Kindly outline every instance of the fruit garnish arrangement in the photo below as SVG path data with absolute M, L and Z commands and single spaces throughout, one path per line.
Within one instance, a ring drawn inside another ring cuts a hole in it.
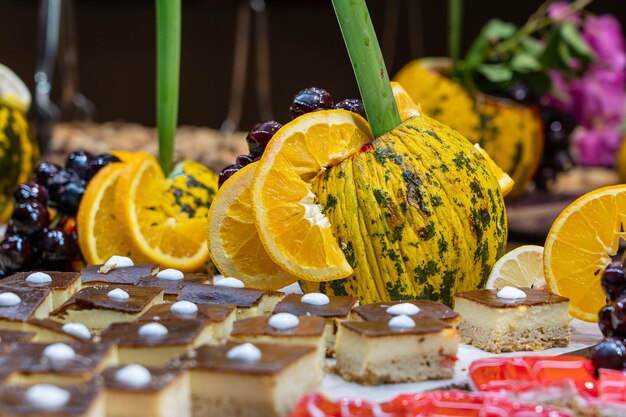
M 417 105 L 410 91 L 414 85 L 429 86 L 409 77 L 406 85 L 389 81 L 365 0 L 332 0 L 363 100 L 348 98 L 335 104 L 329 92 L 315 86 L 298 92 L 290 106 L 291 122 L 264 121 L 253 126 L 247 137 L 249 155 L 241 155 L 218 175 L 190 160 L 173 167 L 172 152 L 177 115 L 181 0 L 158 0 L 157 8 L 159 156 L 117 151 L 95 157 L 81 150 L 71 153 L 64 168 L 44 162 L 37 166 L 32 181 L 16 186 L 6 239 L 0 245 L 3 278 L 0 288 L 0 416 L 161 416 L 165 417 L 238 416 L 476 416 L 557 417 L 626 415 L 626 330 L 626 279 L 622 262 L 615 262 L 626 219 L 626 185 L 606 187 L 584 195 L 561 213 L 543 246 L 523 246 L 505 254 L 508 229 L 503 195 L 516 191 L 514 179 L 490 155 L 490 141 L 474 144 L 429 111 L 426 97 Z M 441 380 L 470 383 L 472 391 L 443 390 L 414 394 L 424 386 L 397 385 L 398 396 L 387 401 L 331 400 L 317 393 L 325 373 L 334 373 L 351 387 Z M 486 60 L 465 68 L 452 61 L 452 76 L 471 80 L 488 93 L 499 64 Z M 526 135 L 542 129 L 532 109 L 518 107 L 497 122 L 501 129 Z M 580 344 L 581 321 L 596 322 L 606 339 L 594 348 L 590 358 L 554 355 L 570 352 Z M 443 77 L 453 92 L 450 98 L 474 107 L 478 96 Z M 485 108 L 495 121 L 506 112 L 486 99 Z M 583 53 L 565 28 L 565 46 Z M 302 290 L 286 294 L 277 290 L 297 282 Z M 460 1 L 451 0 L 452 15 L 458 18 Z M 512 69 L 511 80 L 529 82 Z M 519 60 L 514 49 L 505 66 Z M 514 356 L 497 356 L 503 352 L 524 352 Z

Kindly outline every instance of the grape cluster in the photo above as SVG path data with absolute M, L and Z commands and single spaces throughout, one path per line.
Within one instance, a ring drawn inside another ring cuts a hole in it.
M 13 192 L 14 209 L 8 224 L 4 239 L 0 244 L 0 278 L 25 269 L 73 270 L 75 263 L 80 263 L 81 257 L 78 245 L 75 216 L 89 180 L 103 167 L 112 162 L 120 161 L 115 156 L 108 154 L 94 156 L 83 150 L 69 153 L 64 167 L 48 162 L 41 162 L 33 174 L 33 181 L 18 185 Z
M 332 97 L 326 90 L 315 87 L 311 87 L 299 91 L 294 97 L 289 109 L 290 115 L 294 119 L 304 114 L 322 110 L 337 109 L 341 109 L 353 112 L 358 114 L 365 118 L 365 110 L 362 101 L 357 99 L 346 99 L 334 104 Z M 249 132 L 246 138 L 249 150 L 249 154 L 243 155 L 239 155 L 236 159 L 235 163 L 224 168 L 219 175 L 219 187 L 240 169 L 245 166 L 260 159 L 267 145 L 273 136 L 283 125 L 275 121 L 266 121 L 255 124 Z
M 596 369 L 603 368 L 622 370 L 626 368 L 626 277 L 624 271 L 624 267 L 621 262 L 617 261 L 609 264 L 605 269 L 601 278 L 601 284 L 609 303 L 601 309 L 598 314 L 598 325 L 605 339 L 593 349 L 591 359 Z
M 540 189 L 545 190 L 555 181 L 558 175 L 571 169 L 575 165 L 569 151 L 571 135 L 577 124 L 575 117 L 571 114 L 560 110 L 554 106 L 546 105 L 540 105 L 540 112 L 544 130 L 544 148 L 541 161 L 534 178 L 535 185 Z

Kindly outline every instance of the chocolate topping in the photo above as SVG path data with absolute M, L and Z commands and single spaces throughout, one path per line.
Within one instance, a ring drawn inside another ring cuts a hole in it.
M 302 294 L 288 294 L 284 299 L 279 302 L 272 313 L 279 313 L 284 312 L 291 313 L 298 316 L 304 316 L 311 315 L 325 317 L 347 317 L 351 310 L 357 302 L 357 298 L 348 296 L 329 296 L 330 301 L 329 304 L 320 306 L 307 304 L 301 302 Z
M 66 375 L 75 375 L 90 374 L 99 371 L 105 364 L 112 352 L 112 348 L 110 345 L 99 343 L 68 342 L 67 345 L 73 348 L 76 354 L 76 358 L 60 363 L 52 362 L 43 357 L 43 351 L 51 343 L 25 343 L 16 345 L 15 349 L 3 356 L 0 356 L 0 369 L 12 369 L 21 373 L 27 374 L 44 373 L 50 373 Z
M 14 287 L 39 288 L 60 289 L 67 289 L 78 280 L 80 279 L 80 273 L 75 272 L 40 271 L 49 275 L 53 280 L 47 284 L 30 284 L 26 282 L 27 277 L 34 272 L 19 272 L 2 280 L 2 285 Z
M 61 315 L 69 309 L 83 309 L 87 310 L 96 309 L 112 310 L 135 314 L 142 312 L 149 303 L 163 291 L 162 289 L 153 287 L 141 287 L 125 285 L 113 285 L 111 286 L 96 286 L 84 288 L 75 294 L 65 303 L 52 313 L 54 315 Z M 130 297 L 126 300 L 116 300 L 108 298 L 108 292 L 116 288 L 120 288 L 127 292 Z
M 19 296 L 21 300 L 21 302 L 13 306 L 5 307 L 0 307 L 0 318 L 13 321 L 24 321 L 32 318 L 37 310 L 50 294 L 50 290 L 46 288 L 11 287 L 5 286 L 0 286 L 0 293 L 8 292 L 12 292 Z
M 322 335 L 325 327 L 325 320 L 320 317 L 311 316 L 309 317 L 305 316 L 299 317 L 299 325 L 293 328 L 282 330 L 278 330 L 271 327 L 268 323 L 270 317 L 261 316 L 239 320 L 235 322 L 231 336 L 266 335 L 280 337 L 313 337 Z
M 202 320 L 170 320 L 161 322 L 167 328 L 168 333 L 162 337 L 158 337 L 148 338 L 139 336 L 138 332 L 140 327 L 148 323 L 146 322 L 112 323 L 102 334 L 100 339 L 104 342 L 113 343 L 123 347 L 138 347 L 180 345 L 185 345 L 192 344 L 206 326 L 206 321 Z
M 185 274 L 183 280 L 170 280 L 160 279 L 153 276 L 139 279 L 136 285 L 141 286 L 149 286 L 163 288 L 165 292 L 163 294 L 170 296 L 178 296 L 184 287 L 192 283 L 199 284 L 203 284 L 208 281 L 212 280 L 212 277 L 206 274 Z
M 127 391 L 154 392 L 159 391 L 178 378 L 182 373 L 182 369 L 170 367 L 166 368 L 146 368 L 150 371 L 151 378 L 150 382 L 145 385 L 139 386 L 133 386 L 120 382 L 116 377 L 116 372 L 125 367 L 123 366 L 108 367 L 102 374 L 105 386 L 109 390 L 117 390 L 127 392 Z
M 104 265 L 89 265 L 83 270 L 81 275 L 83 283 L 95 283 L 118 284 L 136 284 L 139 279 L 152 276 L 158 272 L 158 264 L 139 264 L 133 266 L 117 268 L 113 269 L 106 273 L 100 273 L 99 270 Z
M 309 354 L 316 352 L 314 347 L 260 343 L 253 343 L 261 352 L 261 357 L 259 361 L 255 362 L 251 362 L 231 360 L 227 358 L 227 354 L 230 349 L 242 343 L 229 342 L 224 345 L 218 346 L 213 346 L 203 345 L 192 352 L 183 355 L 180 361 L 182 367 L 198 370 L 205 370 L 229 373 L 237 373 L 263 375 L 269 375 L 279 373 L 288 366 Z
M 518 288 L 525 293 L 527 297 L 522 299 L 506 299 L 497 297 L 498 290 L 477 290 L 456 294 L 454 298 L 463 298 L 489 307 L 498 308 L 511 308 L 519 306 L 527 306 L 562 303 L 570 301 L 568 299 L 545 291 L 526 288 Z
M 18 331 L 6 330 L 0 329 L 0 344 L 11 343 L 25 343 L 31 341 L 34 337 L 36 333 Z
M 79 386 L 63 386 L 62 388 L 70 392 L 70 399 L 65 405 L 50 412 L 45 412 L 38 408 L 28 403 L 26 396 L 27 387 L 8 385 L 0 386 L 0 415 L 9 415 L 13 416 L 24 415 L 44 415 L 52 417 L 71 416 L 82 416 L 86 414 L 101 391 L 100 386 L 94 382 L 90 382 Z
M 442 330 L 452 328 L 446 322 L 426 316 L 422 316 L 418 320 L 414 320 L 416 324 L 415 327 L 408 328 L 392 327 L 388 325 L 388 321 L 344 321 L 339 324 L 352 331 L 368 337 L 394 336 L 406 334 L 407 335 L 419 335 L 437 333 Z
M 383 302 L 361 305 L 354 307 L 353 311 L 360 316 L 363 320 L 370 321 L 387 321 L 394 316 L 386 312 L 387 308 L 393 305 L 404 303 L 409 303 L 418 307 L 421 311 L 411 317 L 417 321 L 426 316 L 446 321 L 456 319 L 460 315 L 450 308 L 440 303 L 427 300 L 418 300 L 416 301 L 399 301 Z
M 198 304 L 233 304 L 239 307 L 251 307 L 259 303 L 261 299 L 266 293 L 266 291 L 244 288 L 236 288 L 217 286 L 205 284 L 188 284 L 182 290 L 178 298 L 179 301 L 184 300 L 194 302 Z
M 197 304 L 198 310 L 194 315 L 185 315 L 173 313 L 170 309 L 172 304 L 160 304 L 154 306 L 139 318 L 140 321 L 158 321 L 181 320 L 187 320 L 204 319 L 213 322 L 222 322 L 236 309 L 236 305 L 204 304 Z

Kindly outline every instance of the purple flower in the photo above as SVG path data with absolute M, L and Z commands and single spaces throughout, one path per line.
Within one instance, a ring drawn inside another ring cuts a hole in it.
M 626 97 L 624 90 L 626 83 L 626 53 L 620 23 L 611 15 L 591 16 L 586 17 L 582 25 L 582 36 L 594 53 L 595 59 L 581 76 L 574 78 L 567 78 L 557 71 L 552 71 L 550 75 L 553 83 L 553 94 L 548 97 L 550 102 L 558 107 L 575 115 L 579 123 L 582 127 L 574 138 L 578 162 L 584 165 L 597 165 L 612 166 L 615 161 L 615 154 L 619 148 L 621 137 L 620 127 L 626 110 Z M 561 16 L 563 12 L 557 8 L 556 15 Z
M 580 15 L 571 11 L 568 1 L 558 1 L 551 4 L 548 8 L 548 15 L 554 22 L 559 23 L 570 22 L 578 25 L 581 21 Z

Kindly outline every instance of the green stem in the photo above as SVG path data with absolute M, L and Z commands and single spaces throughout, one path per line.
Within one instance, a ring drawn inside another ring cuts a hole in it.
M 366 112 L 374 137 L 379 137 L 399 126 L 401 122 L 378 41 L 364 0 L 332 0 L 341 30 L 352 64 Z
M 491 56 L 494 58 L 505 54 L 516 47 L 521 41 L 527 37 L 548 26 L 552 23 L 552 19 L 547 14 L 549 5 L 555 0 L 548 0 L 541 5 L 538 9 L 518 31 L 511 38 L 495 47 Z M 580 11 L 594 1 L 592 0 L 574 0 L 569 6 L 570 11 L 573 13 Z
M 462 24 L 462 16 L 463 0 L 449 0 L 448 4 L 449 14 L 448 18 L 449 48 L 449 53 L 452 63 L 452 68 L 453 74 L 456 73 L 457 66 L 459 61 L 460 53 L 460 44 Z
M 157 44 L 157 120 L 159 147 L 159 161 L 163 170 L 166 175 L 171 171 L 173 163 L 174 140 L 177 122 L 179 87 L 181 28 L 181 0 L 156 0 Z

